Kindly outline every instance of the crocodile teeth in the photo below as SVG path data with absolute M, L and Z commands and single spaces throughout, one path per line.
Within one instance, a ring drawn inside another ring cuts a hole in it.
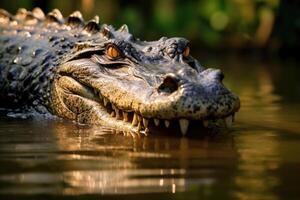
M 119 114 L 119 109 L 115 108 L 116 116 L 117 119 L 121 119 L 120 112 Z
M 182 135 L 185 135 L 187 133 L 189 125 L 189 121 L 185 119 L 180 119 L 179 122 L 180 128 Z
M 148 134 L 150 131 L 147 127 L 145 130 L 145 134 Z
M 119 109 L 115 106 L 113 104 L 112 107 L 114 110 L 116 114 L 116 118 L 119 119 L 120 119 Z
M 203 120 L 203 125 L 205 128 L 208 127 L 208 120 Z
M 128 122 L 128 113 L 123 111 L 123 115 L 124 119 L 122 119 L 126 122 Z
M 132 125 L 135 126 L 138 124 L 138 116 L 135 112 L 134 114 L 132 122 Z
M 166 128 L 168 128 L 170 125 L 170 121 L 166 120 L 164 122 Z
M 146 129 L 148 126 L 149 120 L 144 118 L 143 119 L 143 124 Z
M 103 98 L 102 96 L 99 92 L 99 95 L 98 95 L 101 101 Z
M 110 115 L 112 116 L 110 117 L 115 117 L 115 112 L 113 110 Z
M 108 102 L 108 101 L 104 96 L 103 100 L 104 106 L 106 106 Z
M 155 118 L 154 117 L 154 122 L 155 126 L 159 126 L 160 122 L 160 120 Z
M 141 131 L 142 127 L 141 122 L 139 122 L 138 125 L 137 129 L 139 130 L 137 131 Z
M 226 127 L 230 128 L 232 125 L 232 120 L 233 120 L 232 116 L 227 116 L 229 117 L 224 118 L 224 120 Z
M 141 122 L 142 121 L 142 117 L 141 116 L 137 114 L 137 118 L 138 122 Z

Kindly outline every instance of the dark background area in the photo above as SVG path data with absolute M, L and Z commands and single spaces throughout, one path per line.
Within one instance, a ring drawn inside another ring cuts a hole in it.
M 59 8 L 65 17 L 77 10 L 81 11 L 86 20 L 90 19 L 95 15 L 99 15 L 101 23 L 111 24 L 116 27 L 127 24 L 133 34 L 142 39 L 149 40 L 155 40 L 163 36 L 182 36 L 188 38 L 191 42 L 192 47 L 196 47 L 200 52 L 217 52 L 221 53 L 230 52 L 243 52 L 259 55 L 274 57 L 282 59 L 294 57 L 297 58 L 297 53 L 300 49 L 300 14 L 299 10 L 300 6 L 300 1 L 294 0 L 202 0 L 195 1 L 189 0 L 182 1 L 178 0 L 159 0 L 149 1 L 135 0 L 131 1 L 113 0 L 21 0 L 1 0 L 0 7 L 5 9 L 12 13 L 16 13 L 19 8 L 26 8 L 28 11 L 35 7 L 40 7 L 46 13 L 55 8 Z

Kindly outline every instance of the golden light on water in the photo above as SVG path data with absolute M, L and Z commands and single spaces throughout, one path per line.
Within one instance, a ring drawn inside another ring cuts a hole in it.
M 151 192 L 166 192 L 175 193 L 179 191 L 186 191 L 186 182 L 184 178 L 166 178 L 170 176 L 170 175 L 183 176 L 185 175 L 185 171 L 174 169 L 170 170 L 166 169 L 141 170 L 137 169 L 120 169 L 117 174 L 114 170 L 88 171 L 75 171 L 67 172 L 63 174 L 63 178 L 66 183 L 71 186 L 67 188 L 62 192 L 65 194 L 72 195 L 86 193 L 118 194 L 127 193 L 143 193 L 148 192 L 151 187 Z M 149 178 L 142 178 L 146 176 L 149 176 Z

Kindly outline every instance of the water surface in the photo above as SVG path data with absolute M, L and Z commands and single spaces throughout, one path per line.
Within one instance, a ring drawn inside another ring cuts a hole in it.
M 19 199 L 23 198 L 34 199 L 87 199 L 91 198 L 126 199 L 165 199 L 169 198 L 182 199 L 266 199 L 270 200 L 287 199 L 298 199 L 300 194 L 299 187 L 300 173 L 300 119 L 299 115 L 300 107 L 300 81 L 297 76 L 300 72 L 295 63 L 283 62 L 259 62 L 252 59 L 242 59 L 235 57 L 223 59 L 219 59 L 212 57 L 203 62 L 206 66 L 222 68 L 226 75 L 225 84 L 241 97 L 242 107 L 237 115 L 233 128 L 229 130 L 223 130 L 216 134 L 209 135 L 196 132 L 193 137 L 183 137 L 173 136 L 169 134 L 134 137 L 126 136 L 104 127 L 96 127 L 80 125 L 61 120 L 37 119 L 30 120 L 14 119 L 1 115 L 0 121 L 0 199 Z

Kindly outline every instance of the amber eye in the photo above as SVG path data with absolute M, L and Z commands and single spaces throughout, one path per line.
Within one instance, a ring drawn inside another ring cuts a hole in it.
M 186 46 L 183 52 L 183 56 L 185 57 L 188 57 L 190 53 L 190 47 L 187 46 L 187 48 Z
M 120 53 L 119 49 L 116 47 L 112 45 L 111 45 L 107 47 L 106 52 L 106 53 L 110 58 L 115 59 L 119 57 L 120 57 L 121 54 Z

